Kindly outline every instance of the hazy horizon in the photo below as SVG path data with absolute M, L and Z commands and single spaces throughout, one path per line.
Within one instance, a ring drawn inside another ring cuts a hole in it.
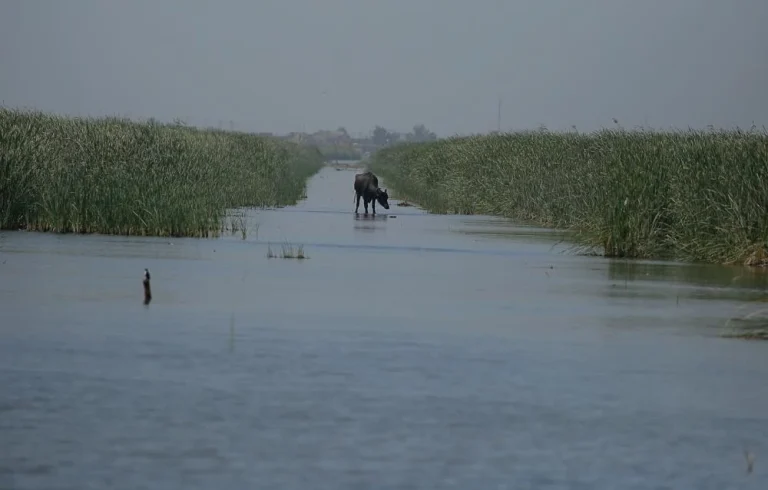
M 398 0 L 382 3 L 341 0 L 266 0 L 258 4 L 232 0 L 215 4 L 198 0 L 166 0 L 35 2 L 27 0 L 5 0 L 0 7 L 0 104 L 72 115 L 119 115 L 133 118 L 182 119 L 193 125 L 231 127 L 239 130 L 283 133 L 344 127 L 351 133 L 367 133 L 376 125 L 403 132 L 420 123 L 441 136 L 492 131 L 497 128 L 497 102 L 502 97 L 502 131 L 537 128 L 590 130 L 613 126 L 613 117 L 624 127 L 684 128 L 768 126 L 768 36 L 762 27 L 768 22 L 768 1 L 744 0 L 732 4 L 686 0 L 632 2 L 625 0 L 553 0 L 549 2 Z

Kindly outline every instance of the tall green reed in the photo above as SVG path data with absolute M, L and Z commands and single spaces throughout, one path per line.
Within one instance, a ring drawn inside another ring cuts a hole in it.
M 766 264 L 768 256 L 768 133 L 754 129 L 747 131 L 680 131 L 668 132 L 604 130 L 588 134 L 538 131 L 451 138 L 427 143 L 405 144 L 383 149 L 374 154 L 370 165 L 401 195 L 436 212 L 499 215 L 553 227 L 573 230 L 576 243 L 590 249 L 600 248 L 607 257 L 663 258 L 724 263 Z
M 133 122 L 119 118 L 82 119 L 0 108 L 0 228 L 63 232 L 172 236 L 215 236 L 219 234 L 228 208 L 293 204 L 303 195 L 307 178 L 319 170 L 323 160 L 318 151 L 275 139 L 240 133 L 196 129 L 183 126 Z

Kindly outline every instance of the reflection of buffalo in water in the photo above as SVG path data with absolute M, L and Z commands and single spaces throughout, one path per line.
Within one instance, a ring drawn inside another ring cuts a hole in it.
M 384 230 L 388 214 L 375 214 L 377 215 L 369 214 L 356 214 L 353 215 L 354 219 L 354 230 L 369 233 L 376 232 L 376 230 Z
M 378 178 L 371 172 L 364 172 L 366 173 L 356 174 L 354 183 L 356 208 L 355 206 L 355 213 L 358 213 L 360 198 L 363 197 L 365 214 L 368 214 L 368 203 L 370 202 L 372 206 L 372 214 L 376 214 L 375 207 L 376 200 L 384 209 L 389 209 L 387 189 L 378 188 Z

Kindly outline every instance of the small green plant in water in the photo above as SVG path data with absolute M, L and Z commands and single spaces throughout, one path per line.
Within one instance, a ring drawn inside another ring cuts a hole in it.
M 270 258 L 297 259 L 301 260 L 310 258 L 305 254 L 303 245 L 294 246 L 288 243 L 284 243 L 281 247 L 279 255 L 272 249 L 271 245 L 272 244 L 268 245 L 267 257 Z

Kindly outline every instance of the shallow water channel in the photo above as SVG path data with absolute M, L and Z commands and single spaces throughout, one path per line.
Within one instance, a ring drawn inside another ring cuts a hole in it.
M 297 206 L 250 212 L 248 233 L 207 240 L 86 236 L 4 232 L 0 242 L 0 489 L 310 489 L 407 488 L 768 489 L 768 343 L 720 338 L 729 318 L 760 308 L 766 279 L 738 268 L 608 260 L 565 253 L 557 232 L 516 226 L 496 218 L 430 215 L 417 208 L 393 206 L 374 217 L 354 214 L 353 168 L 327 166 L 309 181 L 306 199 Z M 307 260 L 268 258 L 268 247 L 279 255 L 285 243 L 303 245 Z M 153 302 L 142 305 L 143 268 L 151 270 Z M 755 455 L 754 472 L 748 473 L 744 449 Z

